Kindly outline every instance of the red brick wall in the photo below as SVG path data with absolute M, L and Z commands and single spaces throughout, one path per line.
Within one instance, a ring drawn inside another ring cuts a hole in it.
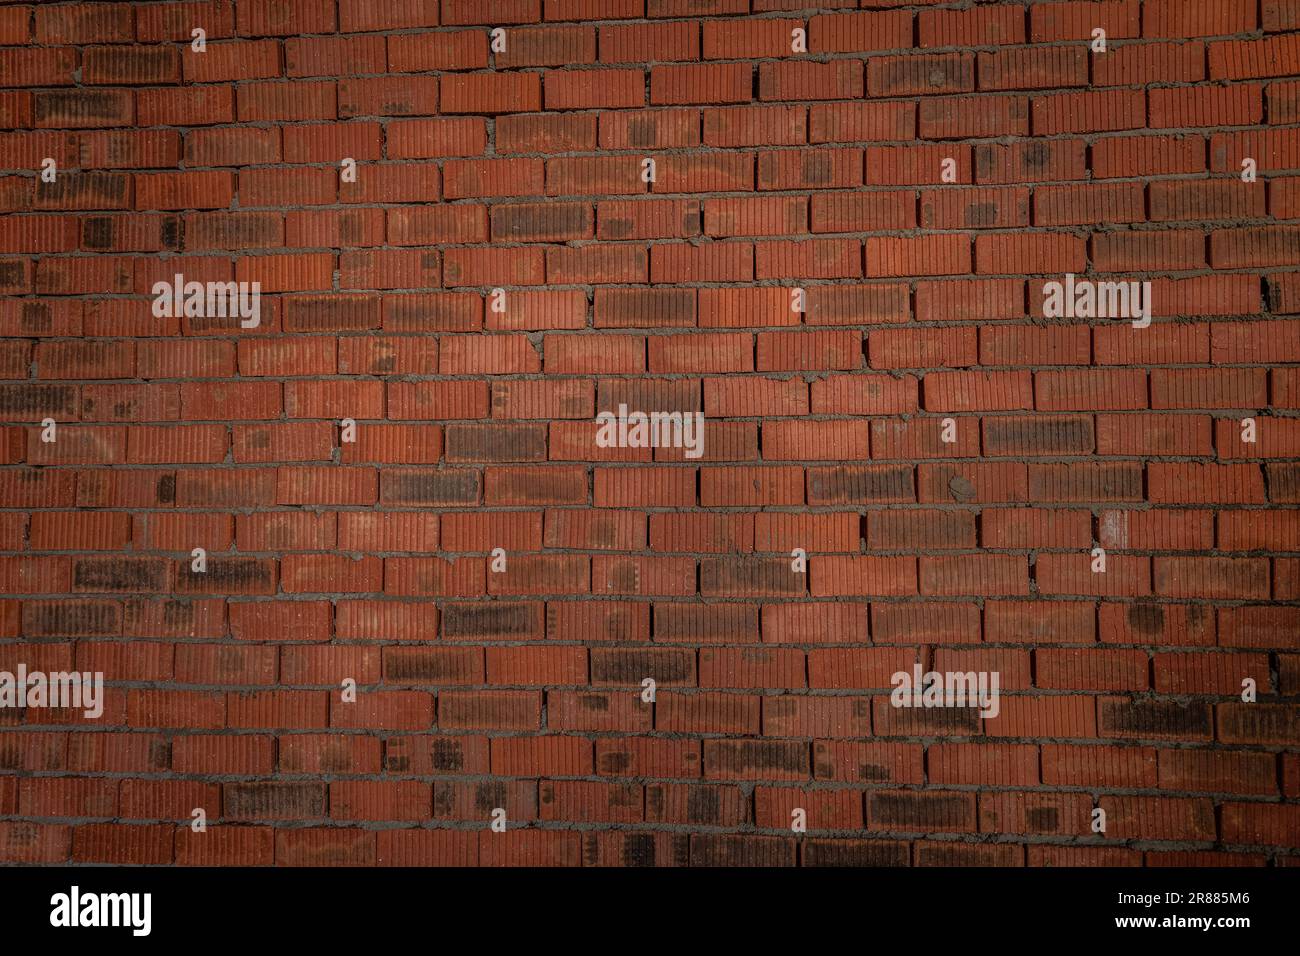
M 759 0 L 215 0 L 192 2 L 0 4 L 0 378 L 0 669 L 104 673 L 104 715 L 36 708 L 0 710 L 0 860 L 30 862 L 330 864 L 1296 864 L 1300 831 L 1300 1 L 1212 0 L 950 4 Z M 939 671 L 998 672 L 1001 712 L 891 707 L 891 677 L 916 663 Z M 175 276 L 261 284 L 261 324 L 152 314 L 152 285 Z M 1091 281 L 1150 281 L 1154 318 L 1043 318 L 1044 286 L 1069 272 Z M 599 447 L 594 416 L 619 408 L 704 413 L 706 451 Z

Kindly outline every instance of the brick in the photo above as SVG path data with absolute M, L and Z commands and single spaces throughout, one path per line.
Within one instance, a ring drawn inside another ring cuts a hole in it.
M 1194 82 L 1205 79 L 1205 46 L 1198 42 L 1165 43 L 1161 42 L 1110 44 L 1105 55 L 1093 55 L 1094 84 L 1098 86 L 1134 86 L 1162 80 Z
M 868 93 L 872 96 L 899 96 L 970 92 L 974 90 L 975 56 L 969 53 L 913 55 L 902 57 L 873 57 L 868 62 L 866 81 Z
M 485 11 L 471 0 L 449 0 L 443 3 L 442 20 L 444 24 L 500 23 L 519 23 L 536 22 L 540 17 L 540 5 L 533 0 L 511 0 L 498 4 L 491 12 Z
M 388 37 L 388 68 L 397 72 L 419 72 L 437 70 L 447 71 L 481 69 L 488 67 L 489 38 L 486 31 L 471 29 L 438 32 L 439 42 L 429 43 L 427 33 L 393 34 Z
M 982 144 L 975 147 L 973 157 L 975 181 L 982 184 L 995 183 L 1018 183 L 1081 179 L 1085 177 L 1086 166 L 1083 141 L 1074 139 L 1060 139 L 1049 141 L 1020 141 L 1008 145 Z
M 0 500 L 0 630 L 7 660 L 105 671 L 111 684 L 94 733 L 75 711 L 9 734 L 0 789 L 0 861 L 214 865 L 1255 865 L 1294 862 L 1295 745 L 1297 546 L 1300 283 L 1293 281 L 1300 153 L 1294 2 L 1071 0 L 1021 5 L 768 0 L 391 0 L 184 0 L 151 4 L 11 4 L 0 9 L 0 145 L 18 173 L 1 179 L 0 304 Z M 891 675 L 915 662 L 940 671 L 1000 673 L 1000 715 L 890 707 Z M 1152 323 L 1044 317 L 1044 285 L 1065 275 L 1152 282 Z M 262 283 L 262 323 L 151 314 L 152 286 L 178 273 L 197 281 Z M 616 408 L 705 414 L 705 449 L 600 446 L 594 416 Z M 1074 845 L 1098 794 L 1122 845 Z M 225 816 L 203 841 L 173 824 L 200 803 Z M 506 834 L 471 834 L 498 804 L 511 813 Z M 797 805 L 814 826 L 800 849 L 785 829 Z M 1237 703 L 1243 676 L 1258 680 L 1262 703 Z M 59 164 L 52 184 L 33 174 L 47 155 Z M 194 23 L 208 30 L 206 53 L 188 46 Z M 347 677 L 361 684 L 355 704 L 335 695 Z M 190 571 L 192 547 L 208 550 L 208 572 Z M 43 417 L 58 418 L 59 441 L 41 441 Z M 791 51 L 793 29 L 807 29 L 808 56 Z M 1105 54 L 1088 49 L 1094 27 L 1107 30 Z
M 966 237 L 941 235 L 915 238 L 868 238 L 865 243 L 866 271 L 868 276 L 883 277 L 925 275 L 966 274 L 971 271 L 971 247 Z
M 1033 212 L 1034 224 L 1050 226 L 1071 225 L 1102 220 L 1118 223 L 1143 221 L 1145 217 L 1142 189 L 1136 184 L 1100 184 L 1085 186 L 1041 187 L 1035 190 Z
M 1291 72 L 1286 63 L 1296 58 L 1295 36 L 1270 36 L 1260 40 L 1222 40 L 1209 44 L 1210 79 L 1242 79 L 1256 77 L 1273 77 Z
M 439 17 L 438 4 L 430 3 L 425 0 L 399 0 L 379 10 L 361 0 L 344 0 L 339 5 L 339 30 L 346 33 L 438 25 Z
M 1148 112 L 1150 128 L 1174 127 L 1183 128 L 1190 127 L 1251 125 L 1259 123 L 1263 114 L 1262 88 L 1257 85 L 1237 85 L 1225 88 L 1208 87 L 1189 90 L 1152 90 L 1149 95 Z
M 105 4 L 77 4 L 56 8 L 41 7 L 36 11 L 35 36 L 38 43 L 45 44 L 104 42 L 129 42 L 134 38 L 133 12 L 131 5 L 123 3 Z
M 984 188 L 958 191 L 944 190 L 926 190 L 921 193 L 920 220 L 922 227 L 933 228 L 1010 227 L 1027 225 L 1029 217 L 1029 190 L 1010 188 Z
M 562 27 L 525 27 L 509 30 L 506 50 L 494 56 L 496 67 L 553 66 L 594 62 L 596 55 L 596 31 L 591 28 L 566 26 Z
M 493 114 L 538 111 L 542 104 L 541 77 L 536 74 L 485 74 L 445 75 L 440 84 L 441 106 L 443 113 L 464 113 Z
M 548 110 L 642 107 L 645 101 L 645 77 L 641 70 L 603 70 L 553 72 L 546 75 L 544 86 L 544 100 Z
M 1009 49 L 980 52 L 977 60 L 980 89 L 999 90 L 1086 86 L 1088 77 L 1088 59 L 1086 51 L 1080 47 L 1052 46 L 1048 47 L 1017 47 Z M 1110 62 L 1103 59 L 1099 64 Z
M 1252 32 L 1256 29 L 1256 11 L 1253 5 L 1227 0 L 1206 5 L 1203 9 L 1193 11 L 1166 0 L 1148 0 L 1144 6 L 1143 35 L 1157 37 L 1176 37 L 1228 35 Z
M 672 156 L 662 158 L 657 171 L 657 177 L 652 187 L 654 191 L 671 192 L 693 192 L 749 190 L 754 184 L 753 162 L 750 154 L 711 153 L 687 160 Z
M 751 98 L 752 66 L 742 63 L 698 64 L 653 66 L 650 71 L 650 104 L 657 105 L 702 103 L 706 104 L 748 102 Z
M 662 23 L 614 24 L 602 24 L 599 28 L 598 40 L 601 62 L 645 62 L 647 50 L 653 50 L 657 61 L 694 60 L 699 58 L 700 46 L 699 31 L 694 23 L 686 21 L 671 21 Z

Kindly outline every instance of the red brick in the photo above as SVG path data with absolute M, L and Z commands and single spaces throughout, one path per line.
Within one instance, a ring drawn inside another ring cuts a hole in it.
M 614 63 L 645 62 L 647 51 L 654 51 L 654 59 L 659 61 L 694 60 L 699 58 L 700 45 L 699 32 L 695 24 L 689 21 L 670 21 L 661 23 L 617 24 L 610 25 L 602 24 L 599 28 L 599 48 L 601 61 Z
M 1163 81 L 1180 81 L 1193 82 L 1205 79 L 1205 46 L 1199 42 L 1171 42 L 1127 43 L 1111 46 L 1108 39 L 1108 50 L 1103 54 L 1093 54 L 1094 86 L 1132 86 Z
M 1241 0 L 1216 0 L 1194 10 L 1170 0 L 1148 0 L 1144 3 L 1143 36 L 1183 38 L 1193 36 L 1214 36 L 1253 32 L 1256 27 L 1256 6 Z
M 1300 204 L 1296 5 L 1288 0 L 1068 0 L 1020 5 L 776 0 L 391 0 L 188 0 L 150 4 L 11 4 L 0 9 L 0 146 L 26 174 L 0 179 L 1 346 L 0 627 L 8 659 L 104 671 L 110 682 L 99 727 L 61 710 L 50 729 L 12 730 L 0 792 L 0 861 L 221 865 L 626 865 L 634 864 L 1217 865 L 1295 862 L 1286 800 L 1300 795 L 1294 715 L 1285 703 L 1237 703 L 1244 676 L 1281 700 L 1296 691 L 1300 455 L 1300 283 L 1293 281 Z M 891 708 L 890 677 L 915 661 L 938 670 L 999 672 L 1000 716 Z M 1151 281 L 1153 323 L 1046 319 L 1043 285 L 1066 274 Z M 213 316 L 153 317 L 152 286 L 179 273 L 199 282 L 259 281 L 264 295 L 258 329 Z M 600 447 L 594 415 L 620 407 L 707 415 L 702 456 L 678 447 Z M 1074 846 L 1098 797 L 1113 822 L 1107 841 L 1146 840 L 1154 847 Z M 227 818 L 203 838 L 175 825 L 198 803 Z M 796 805 L 810 812 L 811 839 L 783 838 Z M 505 835 L 483 826 L 495 805 L 510 811 Z M 33 175 L 47 155 L 59 165 L 52 184 Z M 44 417 L 59 419 L 59 441 L 40 441 Z M 193 547 L 208 551 L 208 572 L 189 570 Z M 204 54 L 189 48 L 195 23 L 208 31 Z
M 542 104 L 541 76 L 527 73 L 509 74 L 475 73 L 462 75 L 444 75 L 441 80 L 441 108 L 444 113 L 470 113 L 489 114 L 538 111 Z
M 650 104 L 655 105 L 700 103 L 706 104 L 748 102 L 751 98 L 752 82 L 752 66 L 744 63 L 652 66 L 650 73 Z

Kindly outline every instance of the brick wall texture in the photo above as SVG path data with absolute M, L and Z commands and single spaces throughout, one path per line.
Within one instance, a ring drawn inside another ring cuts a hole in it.
M 103 673 L 102 715 L 21 701 L 0 711 L 0 861 L 30 863 L 601 865 L 1298 865 L 1300 848 L 1300 0 L 928 3 L 882 0 L 210 0 L 198 2 L 0 4 L 0 670 Z M 999 678 L 997 715 L 971 706 L 895 707 L 893 675 L 914 667 Z M 601 441 L 600 412 L 703 414 L 703 451 Z M 258 283 L 260 320 L 158 308 L 156 282 Z M 1069 295 L 1090 282 L 1135 294 L 1094 313 Z M 1070 308 L 1053 308 L 1051 282 L 1064 284 Z

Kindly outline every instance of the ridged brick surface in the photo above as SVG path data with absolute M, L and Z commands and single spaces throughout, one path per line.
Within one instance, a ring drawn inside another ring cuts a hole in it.
M 104 715 L 34 708 L 0 710 L 0 862 L 331 865 L 1300 865 L 1300 2 L 1275 0 L 935 3 L 762 0 L 209 0 L 194 2 L 0 4 L 0 671 L 102 671 Z M 999 673 L 1000 712 L 891 707 L 891 675 L 922 669 Z M 262 321 L 153 315 L 151 288 L 177 274 L 203 282 L 260 282 Z M 1044 317 L 1045 282 L 1150 281 L 1153 319 Z M 703 412 L 705 452 L 598 445 L 597 413 Z

